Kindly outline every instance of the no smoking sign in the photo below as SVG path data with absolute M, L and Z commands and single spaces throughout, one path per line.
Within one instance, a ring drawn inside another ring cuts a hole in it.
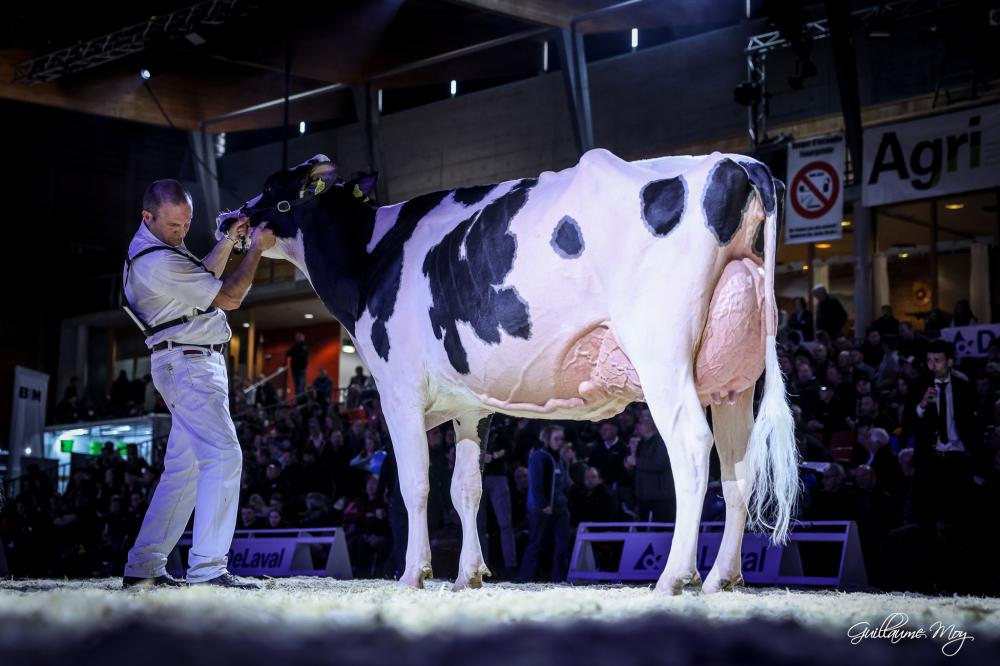
M 821 217 L 830 212 L 838 200 L 840 187 L 840 180 L 836 171 L 829 163 L 821 161 L 814 161 L 800 168 L 793 178 L 790 195 L 790 203 L 797 214 L 806 219 L 815 219 Z

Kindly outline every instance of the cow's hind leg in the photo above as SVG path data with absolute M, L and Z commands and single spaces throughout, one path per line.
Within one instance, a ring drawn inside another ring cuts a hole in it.
M 726 506 L 725 528 L 716 560 L 702 587 L 703 592 L 710 593 L 731 589 L 736 585 L 744 584 L 741 573 L 741 547 L 747 515 L 746 498 L 750 489 L 742 472 L 750 434 L 753 424 L 753 386 L 738 395 L 734 404 L 725 403 L 711 406 L 716 445 L 720 461 L 723 490 Z
M 458 573 L 454 586 L 455 590 L 482 587 L 482 576 L 492 576 L 484 561 L 479 539 L 477 519 L 482 493 L 481 449 L 479 444 L 487 437 L 492 414 L 477 413 L 464 415 L 455 419 L 456 441 L 455 464 L 451 487 L 451 495 L 454 506 L 460 517 L 463 534 Z
M 701 515 L 707 486 L 709 459 L 712 442 L 712 435 L 697 395 L 691 373 L 677 374 L 659 371 L 643 373 L 643 368 L 637 366 L 642 380 L 648 406 L 659 431 L 666 443 L 671 465 L 676 495 L 676 518 L 672 543 L 665 568 L 656 586 L 657 591 L 673 595 L 680 594 L 684 586 L 701 582 L 696 566 L 697 547 Z
M 405 570 L 399 582 L 412 587 L 422 588 L 424 580 L 432 577 L 431 558 L 428 529 L 427 508 L 429 489 L 429 452 L 422 411 L 414 407 L 397 404 L 387 396 L 383 396 L 384 415 L 389 428 L 397 464 L 400 492 L 407 510 L 408 518 L 408 527 Z

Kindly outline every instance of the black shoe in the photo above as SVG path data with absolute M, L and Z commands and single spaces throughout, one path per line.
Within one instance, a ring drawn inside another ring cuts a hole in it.
M 185 581 L 174 578 L 168 574 L 165 574 L 160 576 L 149 578 L 127 576 L 123 576 L 122 583 L 123 589 L 134 587 L 141 587 L 145 588 L 158 587 L 172 587 L 176 588 L 185 586 Z
M 256 590 L 261 589 L 261 585 L 255 582 L 242 580 L 228 573 L 223 573 L 218 577 L 198 583 L 188 583 L 189 586 L 211 585 L 215 586 L 239 589 Z

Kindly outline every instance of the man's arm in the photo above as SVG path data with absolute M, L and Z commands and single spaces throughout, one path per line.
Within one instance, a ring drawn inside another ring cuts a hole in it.
M 245 233 L 248 226 L 248 218 L 242 216 L 237 222 L 233 224 L 227 233 L 202 260 L 203 265 L 219 279 L 222 274 L 237 238 L 239 237 L 241 233 Z
M 203 265 L 218 278 L 220 278 L 229 258 L 234 242 L 229 236 L 224 236 L 202 260 Z
M 234 310 L 240 306 L 249 290 L 256 270 L 263 252 L 272 247 L 276 241 L 273 232 L 266 229 L 266 221 L 254 230 L 251 247 L 237 269 L 225 279 L 218 293 L 211 304 L 223 310 Z

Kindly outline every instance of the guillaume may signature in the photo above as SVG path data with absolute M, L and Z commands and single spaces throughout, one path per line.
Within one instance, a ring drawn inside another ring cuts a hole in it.
M 888 639 L 893 645 L 905 640 L 930 638 L 944 641 L 941 647 L 941 652 L 946 656 L 955 656 L 967 641 L 973 641 L 974 637 L 967 632 L 956 628 L 954 624 L 946 625 L 940 621 L 936 621 L 926 629 L 922 627 L 906 628 L 909 619 L 906 613 L 891 613 L 878 627 L 872 627 L 869 622 L 859 622 L 849 628 L 847 634 L 853 645 L 857 645 L 866 639 Z

